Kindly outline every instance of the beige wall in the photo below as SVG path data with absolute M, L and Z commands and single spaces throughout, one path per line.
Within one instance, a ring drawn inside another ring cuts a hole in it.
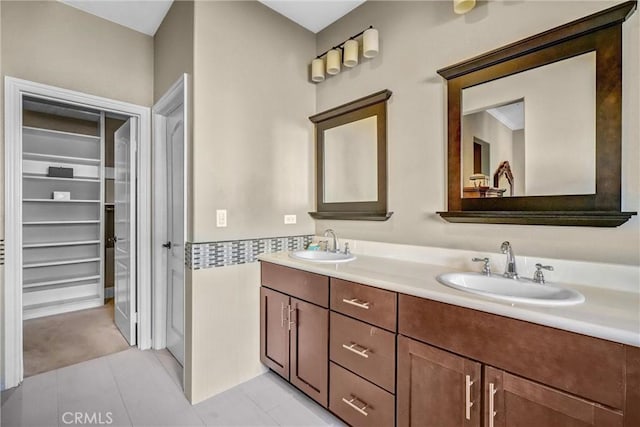
M 315 49 L 314 35 L 257 2 L 195 2 L 194 85 L 193 196 L 193 241 L 200 242 L 313 233 L 314 225 L 307 213 L 313 207 L 313 148 L 312 127 L 307 117 L 315 112 L 315 87 L 308 82 L 308 62 Z M 187 394 L 194 403 L 233 386 L 260 373 L 264 369 L 259 361 L 258 310 L 259 264 L 252 264 L 192 271 L 187 305 L 192 307 L 191 319 L 186 322 L 190 335 L 190 377 L 187 382 Z M 228 209 L 228 227 L 215 228 L 215 209 Z M 297 214 L 298 224 L 284 226 L 283 214 Z
M 193 74 L 194 54 L 194 3 L 190 0 L 180 0 L 173 3 L 153 39 L 154 45 L 154 102 L 156 102 L 183 73 Z
M 445 83 L 435 70 L 612 6 L 613 2 L 481 2 L 470 14 L 459 16 L 452 13 L 451 1 L 433 2 L 369 1 L 318 34 L 316 52 L 321 52 L 372 24 L 380 31 L 380 55 L 372 60 L 365 60 L 358 67 L 330 78 L 317 86 L 317 111 L 322 111 L 386 88 L 394 92 L 388 107 L 389 193 L 389 210 L 396 212 L 387 222 L 317 221 L 317 233 L 330 226 L 341 236 L 359 239 L 496 252 L 502 240 L 511 240 L 516 254 L 640 265 L 640 222 L 637 216 L 622 226 L 614 229 L 602 228 L 503 225 L 449 224 L 434 213 L 446 209 L 446 112 Z M 639 94 L 640 44 L 639 40 L 640 14 L 636 12 L 623 26 L 624 51 L 623 108 L 623 210 L 640 211 L 640 183 L 638 163 L 640 156 Z
M 153 41 L 151 37 L 78 10 L 55 1 L 3 1 L 2 34 L 3 75 L 11 76 L 150 107 L 152 101 L 153 81 Z
M 186 144 L 188 154 L 192 152 L 193 136 L 193 101 L 194 81 L 193 77 L 194 59 L 194 2 L 190 0 L 179 0 L 174 2 L 154 36 L 154 103 L 158 101 L 166 92 L 184 73 L 188 74 L 188 93 L 189 104 L 187 111 L 189 139 Z M 187 195 L 187 241 L 193 241 L 192 214 L 192 193 Z M 190 170 L 192 166 L 192 160 L 189 156 L 187 169 Z M 192 176 L 188 176 L 188 188 L 192 186 Z

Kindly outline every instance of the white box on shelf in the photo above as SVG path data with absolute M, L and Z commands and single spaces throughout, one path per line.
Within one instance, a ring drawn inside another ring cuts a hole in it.
M 71 200 L 70 196 L 70 192 L 53 191 L 53 200 L 64 200 L 66 201 Z

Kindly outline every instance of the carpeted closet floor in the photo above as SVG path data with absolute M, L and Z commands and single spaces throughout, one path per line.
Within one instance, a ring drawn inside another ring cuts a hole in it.
M 121 351 L 130 347 L 115 325 L 113 318 L 114 313 L 113 300 L 109 302 L 101 307 L 34 319 L 24 321 L 23 331 L 24 367 L 24 376 L 27 377 Z

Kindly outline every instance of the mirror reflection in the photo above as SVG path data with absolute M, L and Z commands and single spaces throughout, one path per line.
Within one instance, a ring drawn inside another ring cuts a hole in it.
M 595 130 L 596 90 L 595 51 L 468 88 L 462 91 L 462 176 L 463 198 L 588 194 L 595 194 L 596 135 Z
M 377 115 L 366 118 L 324 130 L 324 162 L 323 166 L 324 186 L 324 203 L 360 202 L 376 201 L 378 193 L 377 146 L 378 142 L 377 133 Z

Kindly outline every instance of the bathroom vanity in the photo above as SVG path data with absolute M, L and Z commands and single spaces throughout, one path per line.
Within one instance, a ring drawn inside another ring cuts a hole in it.
M 319 264 L 291 259 L 286 253 L 261 255 L 261 359 L 263 363 L 320 404 L 352 426 L 582 426 L 638 426 L 640 421 L 640 332 L 636 314 L 630 312 L 638 303 L 638 295 L 614 290 L 604 292 L 595 288 L 581 287 L 587 301 L 571 307 L 535 307 L 497 302 L 451 289 L 437 283 L 435 277 L 453 268 L 379 257 L 361 256 L 349 264 Z

